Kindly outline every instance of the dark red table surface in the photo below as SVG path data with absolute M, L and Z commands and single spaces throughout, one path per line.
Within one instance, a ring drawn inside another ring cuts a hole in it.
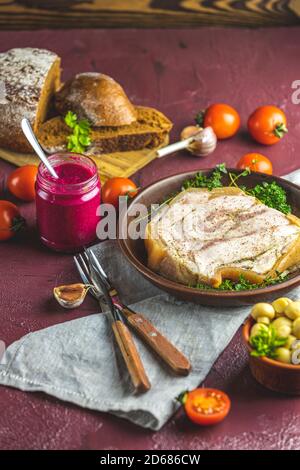
M 103 30 L 16 32 L 0 32 L 0 47 L 2 51 L 14 47 L 34 46 L 52 49 L 62 57 L 63 79 L 83 71 L 98 71 L 112 76 L 122 84 L 133 101 L 138 104 L 157 107 L 168 115 L 174 123 L 173 139 L 177 137 L 182 127 L 192 122 L 195 113 L 213 102 L 228 102 L 240 110 L 243 126 L 238 136 L 220 144 L 214 154 L 203 159 L 194 158 L 184 153 L 153 162 L 134 176 L 137 183 L 143 186 L 169 174 L 188 170 L 211 167 L 222 161 L 233 167 L 241 155 L 250 151 L 261 151 L 273 160 L 275 174 L 284 174 L 299 167 L 300 135 L 300 105 L 291 104 L 292 82 L 299 79 L 300 28 L 284 28 L 260 30 L 222 29 L 203 28 L 198 30 Z M 5 449 L 262 449 L 300 449 L 300 399 L 276 395 L 264 389 L 255 382 L 249 371 L 246 352 L 241 340 L 241 335 L 238 331 L 231 343 L 215 364 L 204 384 L 226 390 L 232 398 L 232 412 L 223 423 L 213 428 L 201 429 L 189 424 L 180 410 L 159 433 L 144 430 L 126 421 L 108 415 L 82 409 L 39 393 L 27 393 L 0 386 L 0 448 Z M 28 231 L 9 242 L 1 244 L 0 280 L 0 338 L 8 345 L 27 333 L 94 312 L 96 304 L 89 298 L 80 309 L 67 312 L 59 308 L 52 298 L 53 285 L 78 281 L 71 256 L 53 253 L 40 246 L 34 222 L 34 204 L 22 204 L 22 210 L 29 223 Z M 253 109 L 262 104 L 277 104 L 288 114 L 289 133 L 280 144 L 270 147 L 263 147 L 251 141 L 247 135 L 245 125 L 248 116 Z M 1 161 L 0 168 L 8 173 L 14 166 Z

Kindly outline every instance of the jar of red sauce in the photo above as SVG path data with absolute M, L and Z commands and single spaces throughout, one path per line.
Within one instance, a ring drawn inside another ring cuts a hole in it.
M 36 184 L 36 202 L 37 220 L 41 241 L 47 246 L 57 251 L 70 252 L 78 251 L 95 240 L 96 236 L 96 228 L 99 221 L 97 210 L 101 201 L 100 190 L 100 184 L 96 164 L 89 158 L 80 154 L 66 153 L 58 153 L 50 156 L 49 160 L 59 177 L 54 179 L 42 162 L 39 166 Z

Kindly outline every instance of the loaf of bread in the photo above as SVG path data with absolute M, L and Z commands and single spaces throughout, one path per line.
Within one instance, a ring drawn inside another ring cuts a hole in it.
M 35 133 L 46 118 L 50 99 L 60 86 L 60 58 L 54 53 L 47 50 L 32 48 L 16 48 L 0 54 L 0 146 L 12 150 L 23 153 L 32 152 L 31 148 L 23 134 L 20 125 L 22 118 L 28 118 L 32 126 Z
M 69 111 L 75 112 L 79 119 L 88 119 L 91 125 L 96 127 L 105 126 L 113 126 L 115 127 L 129 125 L 137 120 L 137 113 L 135 108 L 128 98 L 123 89 L 113 78 L 103 74 L 90 72 L 78 74 L 64 84 L 61 90 L 56 94 L 55 101 L 57 110 L 61 115 L 65 115 Z
M 104 127 L 92 127 L 90 137 L 92 142 L 85 153 L 88 155 L 95 155 L 103 153 L 111 153 L 119 151 L 123 151 L 138 150 L 146 148 L 154 148 L 163 144 L 172 127 L 170 120 L 162 113 L 152 108 L 136 106 L 135 109 L 137 116 L 137 120 L 131 124 L 117 127 L 108 126 Z M 41 145 L 47 152 L 52 153 L 66 150 L 67 136 L 71 134 L 72 130 L 65 124 L 62 117 L 54 117 L 43 124 L 40 128 L 37 136 Z

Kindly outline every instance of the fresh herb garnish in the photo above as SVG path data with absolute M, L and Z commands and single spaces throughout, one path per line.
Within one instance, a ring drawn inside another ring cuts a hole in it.
M 276 349 L 285 345 L 287 341 L 287 338 L 283 338 L 278 336 L 274 327 L 271 325 L 267 327 L 266 326 L 262 327 L 256 335 L 250 338 L 250 344 L 253 348 L 251 355 L 255 357 L 265 356 L 276 360 L 277 355 L 276 353 Z
M 246 191 L 248 194 L 253 196 L 260 200 L 261 202 L 270 207 L 278 210 L 286 214 L 291 213 L 291 206 L 287 202 L 287 196 L 285 190 L 274 181 L 270 182 L 272 183 L 264 182 L 257 185 L 252 189 Z
M 210 190 L 215 188 L 219 188 L 223 186 L 222 182 L 222 178 L 227 172 L 226 166 L 224 163 L 217 165 L 213 172 L 211 176 L 204 175 L 200 172 L 196 173 L 196 175 L 192 178 L 183 182 L 182 191 L 190 188 L 206 188 Z
M 251 172 L 250 168 L 246 168 L 246 169 L 241 172 L 242 173 L 237 174 L 229 172 L 228 174 L 230 181 L 230 182 L 229 186 L 233 186 L 238 188 L 241 189 L 246 192 L 246 189 L 242 189 L 244 188 L 240 186 L 238 186 L 237 181 L 241 178 L 249 175 Z
M 226 174 L 230 181 L 229 186 L 237 187 L 244 191 L 247 194 L 255 197 L 267 206 L 276 209 L 285 214 L 291 213 L 291 207 L 287 202 L 287 196 L 285 190 L 274 181 L 270 182 L 265 182 L 258 184 L 253 188 L 249 189 L 244 185 L 238 185 L 237 183 L 240 178 L 247 176 L 251 173 L 250 169 L 246 169 L 238 174 L 228 172 L 226 165 L 223 163 L 216 166 L 211 175 L 212 176 L 207 176 L 200 172 L 196 173 L 194 177 L 183 182 L 182 189 L 183 190 L 191 188 L 206 188 L 210 190 L 224 186 L 222 179 Z
M 90 133 L 90 125 L 89 121 L 85 119 L 78 121 L 76 114 L 70 111 L 68 111 L 66 115 L 64 120 L 68 127 L 69 127 L 73 130 L 72 134 L 67 137 L 67 149 L 75 153 L 84 153 L 87 147 L 91 144 Z
M 223 280 L 219 287 L 215 288 L 203 283 L 199 283 L 192 287 L 203 290 L 207 290 L 220 291 L 218 290 L 227 291 L 238 291 L 251 290 L 270 286 L 279 283 L 284 282 L 287 278 L 287 274 L 283 273 L 277 273 L 276 277 L 272 277 L 266 278 L 263 282 L 258 284 L 252 283 L 246 279 L 243 275 L 240 275 L 238 281 L 234 281 L 227 279 Z

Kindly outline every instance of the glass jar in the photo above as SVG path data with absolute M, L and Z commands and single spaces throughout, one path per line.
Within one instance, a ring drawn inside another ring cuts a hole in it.
M 57 153 L 48 158 L 60 178 L 54 179 L 42 162 L 39 166 L 36 184 L 36 202 L 37 222 L 41 240 L 45 245 L 57 251 L 70 252 L 78 251 L 95 240 L 96 236 L 96 228 L 100 218 L 95 214 L 101 202 L 100 185 L 96 164 L 89 158 L 80 154 L 64 153 Z

